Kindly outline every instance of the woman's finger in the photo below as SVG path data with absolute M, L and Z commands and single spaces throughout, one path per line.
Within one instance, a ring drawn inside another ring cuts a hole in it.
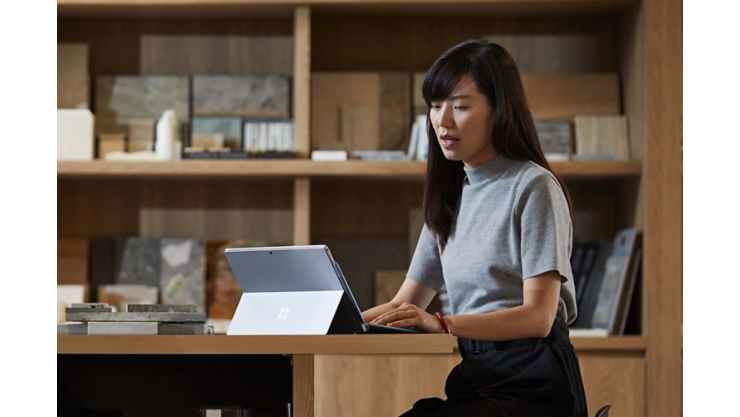
M 417 325 L 419 320 L 417 320 L 418 316 L 417 317 L 399 320 L 388 323 L 388 326 L 395 327 L 406 327 L 404 328 L 412 327 L 416 325 Z
M 399 307 L 397 308 L 382 314 L 374 319 L 371 323 L 372 324 L 376 324 L 380 322 L 383 319 L 387 318 L 388 315 L 401 311 L 408 311 L 414 308 L 411 304 L 407 306 Z
M 377 320 L 376 324 L 386 324 L 390 322 L 402 319 L 411 318 L 417 316 L 416 312 L 412 310 L 413 311 L 409 311 L 403 310 L 405 311 L 399 311 L 391 313 L 382 319 Z

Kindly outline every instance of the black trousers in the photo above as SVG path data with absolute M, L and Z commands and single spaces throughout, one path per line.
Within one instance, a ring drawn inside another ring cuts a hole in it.
M 587 417 L 587 407 L 578 359 L 569 338 L 568 327 L 563 321 L 556 319 L 547 338 L 527 338 L 508 341 L 481 341 L 458 338 L 462 361 L 449 374 L 445 387 L 446 401 L 439 398 L 427 398 L 419 400 L 402 417 L 488 416 L 493 417 Z

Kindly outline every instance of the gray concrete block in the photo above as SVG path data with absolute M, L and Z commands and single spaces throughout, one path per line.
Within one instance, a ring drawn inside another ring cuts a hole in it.
M 71 306 L 73 308 L 105 308 L 110 307 L 108 303 L 72 303 Z
M 206 327 L 207 327 L 205 323 L 159 323 L 158 328 L 158 334 L 163 335 L 165 334 L 170 335 L 202 335 L 206 334 Z
M 187 304 L 173 304 L 169 305 L 159 304 L 128 304 L 127 308 L 127 312 L 151 312 L 174 313 L 196 313 L 196 306 Z
M 58 323 L 57 326 L 57 335 L 84 335 L 88 334 L 88 323 Z
M 92 308 L 67 307 L 64 312 L 68 314 L 70 313 L 74 313 L 95 312 L 112 312 L 112 307 Z
M 82 313 L 70 313 L 66 315 L 66 321 L 83 322 L 154 322 L 177 323 L 204 323 L 206 319 L 206 313 L 160 313 L 144 312 L 130 313 L 126 312 L 116 313 L 99 313 L 95 312 L 89 313 L 84 312 Z
M 88 325 L 88 335 L 108 335 L 112 334 L 121 335 L 156 335 L 158 330 L 158 323 L 152 322 L 90 322 Z

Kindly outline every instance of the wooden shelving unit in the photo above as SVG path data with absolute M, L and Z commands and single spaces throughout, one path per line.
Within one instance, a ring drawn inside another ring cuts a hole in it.
M 310 244 L 313 237 L 330 235 L 404 238 L 408 233 L 408 209 L 421 206 L 421 188 L 426 164 L 415 162 L 315 162 L 307 159 L 310 149 L 311 71 L 425 71 L 438 54 L 467 38 L 485 35 L 494 28 L 507 35 L 579 36 L 582 27 L 599 32 L 600 71 L 619 73 L 623 114 L 628 117 L 630 144 L 634 161 L 580 161 L 552 163 L 572 192 L 575 210 L 584 208 L 594 213 L 599 235 L 609 239 L 618 228 L 634 226 L 644 232 L 643 264 L 636 334 L 621 337 L 573 339 L 581 364 L 591 411 L 611 402 L 613 416 L 673 416 L 681 414 L 682 337 L 681 332 L 681 161 L 680 146 L 681 70 L 681 6 L 673 0 L 468 0 L 461 2 L 442 0 L 154 0 L 58 0 L 58 42 L 84 42 L 90 45 L 90 75 L 138 74 L 139 37 L 145 34 L 294 36 L 293 111 L 299 160 L 184 161 L 160 163 L 58 162 L 58 237 L 138 234 L 138 211 L 145 206 L 200 208 L 267 207 L 293 210 L 293 244 Z M 379 385 L 408 383 L 402 376 L 390 381 L 384 366 L 415 362 L 413 378 L 428 378 L 432 387 L 443 387 L 444 381 L 427 368 L 452 366 L 459 357 L 452 346 L 430 334 L 429 357 L 412 352 L 405 338 L 394 339 L 386 360 L 375 356 L 338 355 L 342 346 L 375 354 L 381 339 L 365 338 L 361 347 L 339 343 L 336 350 L 313 338 L 280 339 L 287 352 L 302 354 L 316 348 L 316 416 L 375 415 L 388 412 L 378 404 L 365 404 L 362 410 L 334 400 L 364 392 L 350 382 L 338 384 L 341 374 L 363 374 Z M 274 352 L 273 339 L 232 339 L 224 337 L 126 337 L 120 338 L 58 336 L 58 354 L 126 353 L 121 346 L 133 345 L 138 353 L 197 354 L 258 354 Z M 432 388 L 423 395 L 445 396 Z M 436 25 L 443 15 L 446 28 Z
M 195 178 L 210 179 L 233 178 L 247 179 L 254 178 L 288 178 L 301 177 L 324 178 L 362 178 L 422 180 L 425 174 L 426 164 L 422 162 L 389 162 L 343 161 L 331 162 L 304 160 L 250 160 L 246 161 L 185 161 L 163 162 L 111 162 L 101 161 L 79 162 L 57 162 L 57 178 L 99 179 L 110 178 L 136 178 L 149 179 L 168 178 L 191 179 Z M 574 161 L 552 163 L 554 170 L 560 175 L 570 178 L 605 178 L 640 177 L 643 164 L 639 161 Z

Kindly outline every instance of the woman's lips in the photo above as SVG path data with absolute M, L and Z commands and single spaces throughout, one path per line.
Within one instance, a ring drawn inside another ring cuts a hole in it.
M 451 137 L 442 137 L 440 140 L 443 147 L 448 149 L 454 147 L 459 140 L 459 139 Z

